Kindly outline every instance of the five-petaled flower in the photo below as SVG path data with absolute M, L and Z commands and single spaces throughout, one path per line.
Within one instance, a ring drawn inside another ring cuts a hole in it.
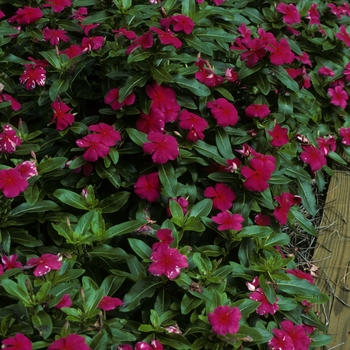
M 26 89 L 28 90 L 32 90 L 34 89 L 36 85 L 43 86 L 45 85 L 46 77 L 46 73 L 45 69 L 41 66 L 40 65 L 28 64 L 24 64 L 25 68 L 25 69 L 22 75 L 21 75 L 19 79 L 21 84 L 24 84 Z
M 10 23 L 16 22 L 20 25 L 25 25 L 32 24 L 38 20 L 43 17 L 42 11 L 38 8 L 24 6 L 24 8 L 20 8 L 16 11 L 15 15 L 9 18 L 8 21 Z
M 21 138 L 17 135 L 16 129 L 15 131 L 10 125 L 6 124 L 4 125 L 3 126 L 3 131 L 0 135 L 0 152 L 3 153 L 8 153 L 10 154 L 16 151 L 17 146 L 21 146 L 22 142 Z
M 251 191 L 255 191 L 262 192 L 267 189 L 269 185 L 267 181 L 270 179 L 272 173 L 270 170 L 262 160 L 254 158 L 250 160 L 250 167 L 246 166 L 242 166 L 241 170 L 241 174 L 247 179 L 243 184 L 244 187 Z
M 147 174 L 145 175 L 141 175 L 136 182 L 134 186 L 134 191 L 136 195 L 143 199 L 145 199 L 149 202 L 153 202 L 157 200 L 160 196 L 161 187 L 158 172 L 154 172 L 154 173 Z
M 300 159 L 305 163 L 310 165 L 311 170 L 314 172 L 321 169 L 322 167 L 326 165 L 327 162 L 325 157 L 319 149 L 312 145 L 303 145 L 302 147 L 303 151 L 300 155 Z
M 104 296 L 98 304 L 98 306 L 96 306 L 102 310 L 107 311 L 109 311 L 115 309 L 115 308 L 123 305 L 123 303 L 121 299 L 108 296 Z
M 245 109 L 245 113 L 247 117 L 257 117 L 262 119 L 266 117 L 266 116 L 270 114 L 270 110 L 267 105 L 263 104 L 252 104 Z
M 213 204 L 213 209 L 217 209 L 222 211 L 226 211 L 232 207 L 232 202 L 236 199 L 236 195 L 232 189 L 225 184 L 223 183 L 216 183 L 215 188 L 210 186 L 211 187 L 207 187 L 204 191 L 204 196 L 207 198 L 212 198 Z
M 295 5 L 291 4 L 286 4 L 281 2 L 276 8 L 277 11 L 283 14 L 284 14 L 283 19 L 283 21 L 287 24 L 291 24 L 300 23 L 300 15 Z
M 281 127 L 280 124 L 276 124 L 274 127 L 273 131 L 267 130 L 267 132 L 272 138 L 272 140 L 270 142 L 272 146 L 276 147 L 280 147 L 288 143 L 289 141 L 288 133 L 288 129 L 286 128 Z
M 207 107 L 211 109 L 211 113 L 212 115 L 216 120 L 218 125 L 222 127 L 233 126 L 238 122 L 238 114 L 237 110 L 234 105 L 224 98 L 218 98 L 217 100 L 211 101 L 207 103 Z
M 16 169 L 3 169 L 1 170 L 0 171 L 0 188 L 3 194 L 6 198 L 13 198 L 18 196 L 21 192 L 25 191 L 28 186 L 28 182 L 27 179 L 22 176 L 20 172 Z
M 26 267 L 35 267 L 34 271 L 33 272 L 34 276 L 39 277 L 44 275 L 48 273 L 52 270 L 58 270 L 61 268 L 62 264 L 61 259 L 62 261 L 62 257 L 52 254 L 47 253 L 49 254 L 44 254 L 40 257 L 36 258 L 30 258 L 27 263 Z
M 120 102 L 119 101 L 119 95 L 120 89 L 118 88 L 112 88 L 107 94 L 104 99 L 104 103 L 111 105 L 112 109 L 114 110 L 118 110 L 122 109 L 125 105 L 132 105 L 135 101 L 136 96 L 133 92 L 126 96 L 124 100 Z
M 224 336 L 228 334 L 236 334 L 238 331 L 240 326 L 239 322 L 242 317 L 241 310 L 237 307 L 231 307 L 227 305 L 219 306 L 214 309 L 214 311 L 209 313 L 208 316 L 209 323 L 211 324 L 213 332 L 219 335 Z
M 70 334 L 64 338 L 60 338 L 56 340 L 48 346 L 48 350 L 91 350 L 89 346 L 85 343 L 85 338 L 79 335 L 75 334 Z
M 53 12 L 57 13 L 62 11 L 67 7 L 73 6 L 72 5 L 72 1 L 70 0 L 47 0 L 45 4 L 42 5 L 43 8 L 47 7 L 51 7 L 53 11 Z
M 260 315 L 264 315 L 271 314 L 271 315 L 275 314 L 278 310 L 278 306 L 277 304 L 278 298 L 276 298 L 275 302 L 271 303 L 268 300 L 265 294 L 261 288 L 257 288 L 252 292 L 250 293 L 249 298 L 256 301 L 260 302 L 260 305 L 256 308 L 256 313 Z
M 347 105 L 347 101 L 349 98 L 349 96 L 347 92 L 340 86 L 336 86 L 333 90 L 333 88 L 329 88 L 328 90 L 328 94 L 331 98 L 331 99 L 330 103 L 336 106 L 338 106 L 342 108 L 343 109 L 345 109 Z
M 228 211 L 224 211 L 211 218 L 214 222 L 218 224 L 218 230 L 222 231 L 231 229 L 232 230 L 238 231 L 242 229 L 242 223 L 245 219 L 239 214 L 233 214 Z
M 17 333 L 14 337 L 7 338 L 3 340 L 2 341 L 2 347 L 3 349 L 14 350 L 18 349 L 23 350 L 32 350 L 33 346 L 32 347 L 32 342 L 26 336 L 21 333 Z
M 274 198 L 278 203 L 279 205 L 274 208 L 273 216 L 277 219 L 281 225 L 282 225 L 286 224 L 288 219 L 288 214 L 291 207 L 297 204 L 301 204 L 301 197 L 299 196 L 294 195 L 288 192 L 284 192 L 279 195 L 280 196 L 275 196 Z
M 4 270 L 9 270 L 15 268 L 20 268 L 22 267 L 22 263 L 21 262 L 16 259 L 18 259 L 18 255 L 17 254 L 13 254 L 9 256 L 3 255 L 1 258 L 1 262 L 2 260 Z
M 66 113 L 72 109 L 70 107 L 61 101 L 59 100 L 55 100 L 51 105 L 54 111 L 53 120 L 53 122 L 56 121 L 56 129 L 60 131 L 65 129 L 69 126 L 67 125 L 72 125 L 74 121 L 74 115 L 70 113 Z
M 339 134 L 342 139 L 342 144 L 344 144 L 348 146 L 350 146 L 350 128 L 348 127 L 341 127 L 339 130 Z
M 65 307 L 71 307 L 73 303 L 71 299 L 69 294 L 64 294 L 61 299 L 54 307 L 56 309 L 61 309 Z
M 68 36 L 65 34 L 68 33 L 64 30 L 60 29 L 51 29 L 47 27 L 45 27 L 44 31 L 43 29 L 44 40 L 50 42 L 51 45 L 56 46 L 54 45 L 59 45 L 60 41 L 67 42 L 70 40 Z

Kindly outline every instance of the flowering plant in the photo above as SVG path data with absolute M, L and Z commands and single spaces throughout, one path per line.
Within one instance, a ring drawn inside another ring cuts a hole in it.
M 340 154 L 350 155 L 350 116 L 348 111 L 350 64 L 349 6 L 343 2 L 248 0 L 137 0 L 38 0 L 28 3 L 21 0 L 13 3 L 2 1 L 0 11 L 0 228 L 1 232 L 0 297 L 0 335 L 4 348 L 39 349 L 163 349 L 306 349 L 319 347 L 329 342 L 325 326 L 313 310 L 313 303 L 324 304 L 329 297 L 319 291 L 309 271 L 300 271 L 292 254 L 284 255 L 291 239 L 282 228 L 299 226 L 312 236 L 317 231 L 300 210 L 301 204 L 310 217 L 316 214 L 315 190 L 324 191 L 330 161 L 347 164 Z

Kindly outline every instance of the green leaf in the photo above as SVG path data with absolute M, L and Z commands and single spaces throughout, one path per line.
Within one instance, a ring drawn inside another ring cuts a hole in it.
M 216 91 L 220 93 L 223 97 L 230 101 L 234 101 L 234 98 L 232 94 L 226 89 L 221 87 L 216 87 L 215 90 Z
M 34 184 L 34 185 L 29 186 L 25 191 L 24 194 L 24 196 L 28 204 L 31 206 L 33 205 L 38 201 L 40 193 L 38 186 Z
M 182 88 L 186 89 L 190 91 L 194 94 L 199 97 L 206 97 L 210 95 L 211 94 L 210 90 L 206 85 L 202 84 L 195 79 L 188 79 L 181 75 L 177 75 L 175 76 L 174 77 L 174 81 Z
M 316 200 L 314 192 L 312 187 L 309 181 L 304 181 L 300 178 L 296 178 L 296 180 L 298 188 L 298 194 L 301 196 L 302 200 L 302 204 L 309 213 L 313 216 L 315 216 L 317 211 L 316 206 Z
M 116 169 L 112 166 L 111 166 L 108 168 L 107 169 L 104 167 L 99 163 L 97 163 L 95 168 L 98 175 L 103 179 L 108 179 L 113 186 L 118 189 L 120 188 L 121 182 L 120 176 Z
M 224 159 L 220 156 L 216 147 L 205 142 L 200 140 L 198 140 L 194 145 L 194 149 L 195 149 L 201 154 L 211 159 L 217 160 L 221 162 L 224 162 Z
M 39 52 L 49 63 L 52 66 L 58 70 L 61 70 L 61 63 L 57 54 L 56 50 L 52 49 L 53 50 Z
M 254 66 L 250 68 L 249 68 L 244 64 L 242 64 L 242 66 L 240 70 L 238 72 L 238 80 L 241 80 L 260 70 L 260 69 L 265 65 L 261 62 Z
M 82 196 L 72 191 L 64 189 L 57 189 L 53 194 L 54 198 L 55 197 L 62 202 L 72 207 L 83 210 L 89 210 L 86 203 L 82 197 Z
M 219 151 L 223 157 L 227 159 L 231 159 L 235 158 L 232 151 L 232 147 L 228 136 L 226 132 L 223 128 L 219 127 L 217 127 L 215 137 L 216 135 L 216 144 Z
M 163 189 L 162 193 L 169 197 L 174 198 L 177 196 L 177 180 L 175 172 L 171 164 L 169 162 L 167 163 L 159 166 L 159 178 L 161 183 L 163 187 Z
M 211 212 L 212 208 L 212 200 L 208 198 L 206 198 L 197 203 L 190 209 L 189 214 L 190 217 L 204 217 L 208 215 Z
M 168 73 L 168 72 L 165 68 L 161 67 L 151 67 L 151 71 L 153 78 L 156 82 L 159 86 L 160 85 L 164 82 L 173 82 L 173 80 L 172 75 Z
M 298 92 L 299 90 L 299 86 L 297 82 L 289 76 L 289 75 L 283 67 L 279 66 L 275 66 L 272 68 L 272 72 L 275 77 L 285 86 L 289 89 L 295 92 Z
M 96 12 L 92 15 L 87 17 L 83 20 L 82 25 L 86 25 L 96 23 L 102 23 L 110 19 L 111 17 L 111 13 L 107 11 L 98 11 L 100 12 Z
M 68 159 L 69 158 L 63 157 L 56 157 L 54 158 L 50 158 L 43 161 L 39 164 L 37 168 L 39 176 L 40 175 L 45 174 L 53 171 L 64 167 Z
M 279 94 L 278 101 L 278 112 L 282 114 L 287 117 L 288 117 L 292 116 L 293 112 L 293 103 L 290 96 L 280 95 Z
M 163 345 L 167 345 L 172 347 L 173 349 L 182 350 L 186 350 L 191 349 L 191 344 L 183 335 L 177 334 L 167 334 L 166 336 L 159 334 L 157 334 L 157 338 Z
M 11 280 L 7 279 L 6 279 L 2 281 L 2 286 L 10 296 L 21 301 L 26 307 L 34 307 L 31 303 L 31 299 L 27 290 L 26 289 L 22 289 L 18 284 Z
M 148 77 L 147 75 L 143 74 L 141 75 L 130 75 L 123 87 L 119 89 L 119 102 L 120 102 L 124 101 L 126 97 L 130 95 L 135 87 L 142 87 L 147 83 Z
M 51 317 L 43 310 L 39 310 L 36 314 L 32 316 L 32 321 L 33 327 L 37 329 L 39 333 L 40 336 L 45 340 L 51 335 L 53 328 Z
M 346 165 L 347 165 L 347 163 L 341 156 L 334 152 L 329 152 L 328 155 L 330 158 L 336 161 L 341 164 Z
M 243 11 L 242 10 L 242 15 L 249 19 L 252 22 L 256 24 L 261 24 L 265 22 L 265 18 L 264 17 L 257 9 L 248 7 L 245 7 Z
M 133 250 L 139 257 L 143 259 L 148 260 L 149 258 L 152 253 L 152 249 L 145 243 L 139 239 L 129 238 L 128 237 L 128 241 L 130 245 L 130 246 Z
M 67 91 L 69 87 L 69 82 L 68 80 L 56 79 L 53 83 L 49 89 L 49 94 L 51 101 L 55 101 L 59 95 Z
M 300 213 L 296 207 L 292 207 L 291 210 L 290 210 L 298 224 L 303 230 L 313 236 L 318 236 L 316 229 L 311 221 L 308 220 L 304 215 Z
M 133 310 L 140 305 L 141 301 L 145 298 L 149 298 L 153 296 L 158 287 L 159 287 L 164 283 L 160 279 L 153 276 L 147 276 L 149 277 L 137 281 L 125 295 L 123 301 L 123 305 L 120 309 L 121 312 L 129 312 Z
M 18 206 L 14 208 L 9 212 L 10 216 L 17 217 L 25 214 L 32 213 L 40 213 L 46 211 L 56 211 L 60 210 L 60 207 L 54 202 L 50 200 L 44 200 L 36 202 L 33 206 L 28 203 L 23 203 Z
M 109 239 L 116 236 L 120 236 L 134 231 L 138 229 L 143 225 L 144 225 L 148 222 L 145 221 L 137 220 L 130 220 L 132 221 L 127 221 L 123 223 L 110 227 L 106 232 L 106 239 Z
M 205 42 L 200 40 L 200 39 L 193 35 L 189 35 L 189 36 L 185 38 L 186 43 L 191 47 L 199 52 L 201 52 L 209 56 L 213 56 L 213 52 L 209 45 Z
M 138 62 L 144 61 L 152 55 L 154 54 L 150 52 L 138 51 L 134 51 L 128 56 L 127 63 Z
M 172 222 L 180 227 L 182 227 L 184 222 L 184 215 L 183 210 L 179 203 L 176 201 L 172 199 L 170 199 L 169 202 L 170 212 L 172 216 L 171 220 Z
M 146 134 L 135 129 L 131 128 L 127 128 L 126 131 L 133 142 L 139 146 L 142 147 L 144 143 L 145 143 L 148 141 L 147 136 Z
M 196 298 L 187 294 L 186 294 L 182 297 L 180 308 L 181 306 L 181 314 L 185 315 L 192 311 L 192 310 L 196 308 L 203 303 L 203 300 Z
M 270 236 L 273 232 L 274 231 L 270 228 L 266 226 L 262 226 L 254 225 L 253 226 L 249 226 L 245 227 L 241 230 L 237 236 L 238 237 L 242 238 L 245 237 L 257 237 L 262 238 Z
M 126 191 L 122 191 L 111 195 L 99 202 L 98 207 L 102 209 L 102 213 L 104 214 L 109 213 L 113 213 L 121 209 L 127 202 L 129 198 L 131 193 Z
M 129 254 L 128 254 L 122 249 L 117 247 L 117 248 L 110 246 L 106 244 L 101 244 L 103 245 L 96 246 L 93 250 L 88 253 L 92 257 L 109 259 L 113 261 L 124 261 L 128 259 L 129 258 Z

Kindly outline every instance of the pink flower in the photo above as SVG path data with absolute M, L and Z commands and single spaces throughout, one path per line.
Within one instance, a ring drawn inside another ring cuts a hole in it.
M 238 77 L 238 73 L 236 72 L 235 72 L 234 68 L 227 68 L 225 71 L 225 76 L 226 80 L 230 82 L 234 82 L 237 81 Z
M 72 4 L 71 0 L 48 0 L 45 2 L 47 3 L 42 5 L 43 8 L 48 7 L 52 7 L 52 8 L 55 13 L 63 11 L 66 7 L 68 7 L 72 6 Z
M 288 129 L 286 128 L 281 127 L 279 124 L 277 124 L 273 127 L 275 128 L 271 131 L 267 130 L 267 132 L 272 138 L 272 140 L 270 142 L 273 147 L 280 147 L 288 143 L 289 141 L 288 133 Z
M 199 56 L 197 62 L 195 62 L 195 65 L 199 67 L 199 71 L 195 73 L 195 78 L 200 82 L 209 87 L 214 87 L 224 83 L 225 79 L 221 77 L 214 73 L 208 61 L 204 60 Z
M 271 171 L 266 166 L 262 160 L 258 159 L 250 159 L 250 167 L 244 166 L 241 169 L 241 173 L 247 180 L 242 184 L 245 188 L 251 191 L 255 191 L 262 192 L 267 189 L 269 185 L 267 181 L 271 178 Z
M 18 257 L 18 255 L 16 254 L 12 254 L 12 255 L 8 257 L 9 256 L 3 255 L 1 258 L 3 265 L 3 266 L 5 270 L 9 270 L 15 268 L 20 268 L 22 267 L 22 263 L 19 261 L 17 261 Z
M 278 311 L 278 306 L 276 302 L 279 300 L 276 297 L 276 301 L 272 304 L 267 300 L 266 296 L 262 290 L 261 288 L 257 288 L 249 295 L 249 299 L 257 301 L 261 303 L 256 309 L 256 313 L 260 315 L 265 315 L 269 314 L 273 315 L 274 314 Z
M 149 202 L 153 202 L 157 200 L 160 196 L 161 187 L 159 177 L 157 172 L 153 172 L 155 173 L 145 174 L 147 175 L 141 175 L 136 182 L 134 186 L 134 191 L 136 195 L 143 199 L 145 199 Z
M 115 309 L 115 308 L 123 305 L 123 304 L 122 300 L 118 298 L 114 298 L 109 296 L 104 296 L 98 304 L 98 306 L 96 306 L 102 310 L 107 311 L 109 311 Z
M 149 31 L 144 34 L 134 39 L 131 44 L 126 51 L 125 54 L 128 55 L 138 48 L 141 47 L 142 47 L 143 50 L 145 50 L 152 47 L 154 42 L 153 39 L 152 33 L 153 32 Z
M 62 298 L 54 307 L 54 308 L 59 309 L 66 307 L 71 307 L 73 303 L 71 299 L 69 294 L 64 294 Z
M 24 84 L 26 89 L 28 90 L 32 90 L 35 88 L 36 84 L 40 86 L 44 86 L 45 84 L 46 76 L 46 72 L 44 68 L 40 66 L 31 64 L 24 64 L 25 68 L 26 68 L 23 73 L 20 77 L 19 79 L 21 84 Z
M 85 338 L 79 335 L 75 334 L 70 334 L 64 338 L 62 338 L 55 340 L 52 344 L 48 346 L 48 350 L 91 350 L 89 346 L 85 343 Z
M 345 76 L 346 81 L 349 81 L 350 79 L 350 62 L 348 63 L 346 64 L 348 65 L 346 65 L 343 73 Z
M 174 160 L 178 157 L 179 153 L 178 143 L 174 137 L 170 135 L 164 134 L 157 132 L 150 132 L 147 137 L 150 142 L 143 143 L 143 149 L 146 154 L 151 154 L 153 162 L 157 164 L 164 164 L 170 160 Z
M 336 86 L 334 89 L 330 88 L 328 90 L 328 94 L 330 95 L 331 99 L 330 103 L 336 106 L 340 106 L 343 109 L 345 109 L 347 105 L 347 101 L 349 98 L 348 93 L 340 86 Z
M 315 282 L 313 278 L 310 273 L 306 273 L 298 269 L 289 269 L 285 272 L 291 274 L 301 279 L 306 279 L 309 283 L 314 284 Z
M 223 306 L 219 306 L 214 309 L 214 311 L 209 313 L 208 316 L 209 323 L 211 324 L 213 332 L 219 335 L 224 336 L 229 333 L 230 334 L 234 334 L 238 332 L 239 328 L 239 322 L 242 317 L 240 310 L 236 307 L 230 307 L 227 305 Z
M 56 46 L 54 45 L 59 45 L 60 41 L 67 42 L 70 40 L 68 36 L 65 34 L 68 33 L 64 30 L 60 29 L 51 29 L 47 27 L 45 27 L 45 28 L 43 31 L 44 39 L 45 41 L 49 41 L 51 45 Z
M 162 45 L 171 45 L 178 49 L 179 48 L 182 46 L 182 42 L 176 37 L 174 33 L 172 33 L 169 29 L 168 31 L 164 31 L 158 28 L 154 27 L 150 27 L 150 30 L 158 34 L 158 37 Z
M 28 186 L 27 178 L 26 180 L 23 176 L 22 178 L 22 176 L 18 170 L 14 169 L 2 169 L 4 170 L 0 170 L 0 189 L 2 190 L 3 194 L 6 198 L 12 198 L 17 197 L 20 193 L 21 192 L 25 191 Z
M 300 155 L 300 159 L 305 163 L 310 165 L 312 171 L 314 172 L 320 169 L 324 166 L 325 166 L 327 162 L 326 159 L 319 149 L 318 149 L 312 145 L 304 145 L 306 146 L 302 146 L 303 151 Z
M 18 333 L 13 337 L 7 338 L 3 340 L 2 341 L 2 348 L 10 350 L 19 350 L 17 349 L 24 350 L 32 350 L 32 342 L 24 335 L 20 333 Z
M 274 336 L 268 343 L 269 349 L 274 350 L 293 350 L 295 349 L 293 343 L 292 339 L 291 339 L 286 331 L 277 329 L 272 329 Z
M 313 3 L 308 11 L 308 17 L 305 17 L 309 19 L 309 23 L 310 25 L 315 24 L 320 25 L 320 15 L 317 9 L 317 3 Z
M 312 67 L 312 64 L 307 53 L 303 51 L 301 56 L 295 55 L 295 59 L 299 61 L 300 61 L 306 65 L 310 65 L 308 66 Z
M 91 162 L 95 162 L 97 161 L 99 157 L 104 158 L 107 156 L 110 150 L 110 147 L 102 143 L 102 136 L 98 134 L 90 134 L 85 136 L 81 139 L 76 140 L 76 143 L 78 147 L 82 148 L 86 148 L 88 149 L 84 152 L 83 157 L 86 161 Z
M 242 223 L 245 219 L 239 214 L 233 214 L 228 211 L 224 211 L 211 218 L 215 223 L 219 224 L 218 229 L 219 231 L 227 230 L 231 229 L 232 230 L 238 231 L 242 229 Z
M 30 177 L 38 175 L 38 172 L 35 163 L 35 161 L 24 161 L 24 162 L 17 164 L 17 165 L 14 169 L 18 171 L 21 175 L 24 178 L 28 180 Z
M 343 127 L 339 129 L 339 134 L 342 139 L 341 143 L 350 146 L 350 128 L 345 128 Z
M 133 347 L 131 345 L 127 344 L 122 344 L 118 346 L 117 350 L 133 350 Z
M 111 147 L 116 145 L 117 142 L 121 141 L 121 136 L 119 132 L 120 131 L 115 130 L 114 127 L 105 123 L 101 122 L 102 123 L 91 125 L 89 126 L 89 130 L 94 132 L 101 137 L 100 141 L 103 145 Z
M 117 30 L 112 30 L 113 33 L 115 33 L 115 36 L 123 35 L 124 36 L 128 39 L 131 40 L 135 39 L 137 37 L 134 31 L 128 30 L 125 28 L 121 28 Z
M 185 130 L 190 130 L 190 132 L 187 136 L 186 138 L 188 141 L 195 142 L 199 139 L 203 141 L 204 137 L 203 131 L 209 126 L 206 120 L 195 114 L 187 111 L 185 108 L 180 114 L 179 117 L 179 127 Z
M 238 122 L 238 113 L 235 107 L 232 103 L 230 103 L 224 98 L 218 98 L 218 99 L 207 103 L 207 107 L 211 109 L 211 113 L 213 117 L 217 120 L 217 124 L 222 127 L 233 126 Z
M 42 12 L 39 8 L 35 8 L 26 6 L 23 7 L 25 8 L 20 8 L 17 10 L 15 15 L 8 19 L 8 22 L 11 23 L 16 22 L 20 25 L 25 25 L 32 24 L 42 17 L 43 16 Z
M 67 125 L 72 125 L 74 121 L 74 115 L 70 113 L 66 113 L 72 109 L 70 107 L 61 101 L 57 100 L 50 104 L 54 111 L 53 120 L 54 122 L 56 119 L 56 130 L 60 130 L 58 131 L 64 130 L 69 126 Z
M 190 17 L 180 14 L 179 15 L 175 15 L 170 17 L 173 25 L 173 30 L 176 32 L 182 31 L 186 34 L 191 34 L 192 31 L 195 25 L 193 21 Z
M 136 124 L 136 129 L 147 134 L 151 132 L 163 132 L 164 130 L 165 122 L 164 118 L 164 114 L 160 109 L 156 108 L 151 108 L 149 114 L 146 114 L 141 111 L 140 113 L 140 117 L 137 119 Z
M 175 91 L 171 88 L 167 87 L 163 85 L 159 85 L 153 81 L 152 85 L 146 85 L 145 89 L 148 96 L 152 101 L 151 107 L 160 109 L 163 112 L 166 105 L 171 105 L 175 103 L 176 101 L 176 96 Z
M 280 223 L 282 225 L 286 224 L 288 219 L 288 214 L 291 207 L 297 204 L 301 204 L 301 198 L 292 194 L 287 192 L 283 192 L 280 196 L 277 196 L 273 198 L 279 203 L 279 206 L 276 206 L 273 213 L 274 216 Z
M 270 216 L 269 215 L 265 215 L 261 213 L 259 213 L 255 216 L 254 221 L 254 223 L 260 226 L 270 226 L 271 222 Z
M 323 76 L 329 76 L 333 77 L 334 75 L 334 71 L 331 69 L 325 66 L 324 66 L 322 67 L 318 70 L 318 73 Z
M 154 350 L 152 346 L 146 342 L 137 342 L 135 345 L 134 350 Z
M 232 207 L 232 202 L 236 199 L 236 195 L 230 187 L 223 183 L 216 183 L 215 188 L 213 187 L 207 187 L 204 191 L 204 196 L 207 198 L 212 198 L 213 202 L 213 209 L 217 209 L 222 211 L 226 211 Z
M 164 228 L 165 229 L 160 229 L 156 232 L 156 236 L 160 241 L 161 242 L 157 242 L 152 245 L 152 249 L 153 251 L 157 250 L 159 246 L 164 245 L 168 246 L 174 241 L 174 237 L 172 237 L 172 230 Z
M 17 133 L 10 125 L 7 124 L 3 125 L 3 131 L 0 135 L 0 152 L 3 153 L 8 153 L 10 154 L 16 151 L 17 146 L 19 146 L 22 144 L 22 140 L 17 135 Z
M 122 109 L 125 105 L 132 105 L 135 101 L 136 96 L 133 92 L 126 97 L 123 101 L 119 102 L 119 93 L 120 89 L 118 88 L 112 88 L 107 94 L 104 99 L 104 103 L 111 105 L 112 109 L 114 110 L 118 110 Z
M 270 111 L 267 105 L 263 104 L 252 104 L 245 109 L 245 113 L 247 117 L 258 117 L 262 119 L 266 117 L 266 116 L 270 114 Z
M 344 25 L 341 25 L 339 29 L 339 32 L 335 35 L 339 40 L 343 41 L 346 45 L 346 46 L 350 47 L 350 35 L 348 34 Z
M 21 107 L 21 104 L 14 98 L 11 95 L 0 93 L 0 102 L 7 101 L 11 102 L 11 107 L 14 111 L 18 111 Z
M 170 248 L 164 244 L 162 244 L 151 254 L 150 258 L 153 262 L 149 266 L 148 270 L 152 275 L 159 276 L 164 275 L 171 280 L 176 278 L 180 273 L 182 268 L 187 268 L 188 266 L 187 257 L 179 253 L 178 249 L 174 248 Z
M 85 37 L 82 39 L 81 46 L 83 51 L 81 52 L 85 52 L 88 51 L 88 52 L 92 51 L 97 50 L 102 47 L 105 41 L 105 38 L 102 36 L 95 36 L 93 37 Z
M 240 59 L 243 61 L 247 60 L 246 64 L 248 68 L 250 68 L 256 65 L 266 54 L 265 46 L 263 42 L 260 38 L 254 38 L 250 41 L 245 44 L 247 46 L 242 45 L 240 37 L 235 40 L 236 45 L 237 43 L 239 47 L 231 46 L 230 49 L 237 50 L 241 50 L 246 51 L 241 53 L 241 55 Z
M 61 263 L 62 258 L 52 254 L 43 254 L 41 257 L 37 258 L 30 258 L 27 263 L 27 266 L 31 267 L 35 267 L 34 271 L 33 272 L 34 276 L 39 277 L 40 277 L 48 273 L 52 270 L 59 270 L 62 265 L 62 261 Z
M 283 3 L 279 3 L 279 4 L 276 8 L 277 11 L 283 14 L 284 14 L 283 19 L 283 21 L 287 24 L 291 24 L 300 23 L 300 15 L 295 5 L 291 4 L 288 5 Z
M 292 63 L 295 57 L 294 53 L 291 50 L 288 42 L 286 39 L 282 38 L 278 44 L 277 41 L 272 45 L 265 46 L 267 51 L 271 52 L 270 56 L 270 60 L 272 64 L 277 65 L 289 64 Z
M 82 54 L 83 50 L 81 46 L 73 44 L 71 46 L 66 49 L 61 51 L 61 53 L 66 55 L 71 59 Z
M 328 138 L 322 137 L 317 138 L 316 140 L 319 148 L 321 152 L 324 156 L 327 156 L 329 152 L 335 152 L 337 146 L 336 141 L 336 140 L 333 136 L 329 135 Z

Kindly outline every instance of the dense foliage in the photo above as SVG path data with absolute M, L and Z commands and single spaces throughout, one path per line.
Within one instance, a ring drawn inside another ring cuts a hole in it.
M 99 0 L 0 0 L 0 161 L 0 227 L 1 231 L 0 298 L 0 337 L 5 348 L 38 349 L 124 350 L 197 349 L 310 349 L 327 343 L 326 329 L 313 310 L 313 304 L 326 302 L 328 297 L 319 291 L 310 272 L 299 270 L 292 256 L 282 253 L 290 238 L 281 228 L 285 226 L 300 227 L 309 234 L 316 235 L 316 230 L 300 211 L 301 204 L 311 217 L 316 213 L 315 189 L 322 191 L 326 184 L 324 175 L 332 172 L 326 162 L 331 159 L 344 164 L 341 154 L 350 154 L 350 120 L 347 106 L 350 75 L 350 35 L 348 31 L 350 9 L 347 3 L 322 1 L 218 0 L 167 0 L 163 1 Z

